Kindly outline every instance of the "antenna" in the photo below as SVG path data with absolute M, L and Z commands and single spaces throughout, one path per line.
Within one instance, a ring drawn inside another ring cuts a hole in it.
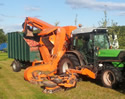
M 77 25 L 77 19 L 78 15 L 76 13 L 75 21 L 75 25 Z

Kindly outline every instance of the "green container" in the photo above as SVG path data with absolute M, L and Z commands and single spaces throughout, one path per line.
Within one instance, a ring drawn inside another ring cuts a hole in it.
M 11 58 L 21 61 L 29 62 L 33 62 L 35 60 L 41 60 L 40 54 L 39 50 L 34 51 L 30 51 L 30 47 L 24 39 L 24 33 L 12 32 L 14 33 L 8 33 L 8 57 Z

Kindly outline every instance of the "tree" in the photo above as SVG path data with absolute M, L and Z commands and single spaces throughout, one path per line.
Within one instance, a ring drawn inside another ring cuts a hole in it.
M 111 44 L 113 48 L 119 48 L 119 38 L 120 28 L 118 27 L 118 23 L 113 21 L 113 19 L 110 27 L 108 27 L 109 33 L 108 31 L 110 41 L 110 45 Z
M 7 41 L 7 37 L 4 32 L 3 29 L 0 29 L 0 44 L 3 43 L 5 43 Z
M 120 29 L 118 26 L 118 23 L 113 21 L 112 19 L 111 26 L 108 27 L 110 36 L 112 33 L 119 35 Z
M 125 35 L 124 37 L 125 33 L 125 26 L 118 26 L 117 28 L 119 29 L 116 29 L 120 31 L 117 32 L 119 44 L 120 47 L 118 48 L 123 49 L 125 49 Z
M 104 18 L 100 21 L 99 22 L 99 27 L 108 28 L 109 32 L 108 33 L 111 46 L 115 48 L 118 48 L 118 45 L 120 49 L 125 49 L 125 35 L 124 37 L 125 33 L 125 26 L 118 26 L 118 23 L 112 20 L 111 21 L 108 19 L 106 9 L 104 12 Z M 118 39 L 114 38 L 115 37 L 119 38 Z M 114 34 L 114 37 L 111 37 L 113 36 Z M 111 26 L 108 26 L 109 25 Z M 115 39 L 112 39 L 113 38 Z
M 99 23 L 99 27 L 106 28 L 108 24 L 109 21 L 107 17 L 107 11 L 105 9 L 104 14 L 104 18 L 102 18 L 102 20 L 97 23 Z
M 109 36 L 110 44 L 113 48 L 119 48 L 119 42 L 118 44 L 119 39 L 118 41 L 120 29 L 119 31 L 120 28 L 118 28 L 118 23 L 113 21 L 112 19 L 111 24 L 110 21 L 107 16 L 107 12 L 105 9 L 104 14 L 104 18 L 100 21 L 99 22 L 99 27 L 106 28 L 108 28 L 109 32 L 108 31 Z M 110 24 L 110 25 L 109 27 L 108 24 Z M 117 39 L 117 37 L 118 37 L 118 38 Z
M 55 26 L 58 26 L 60 22 L 58 21 L 56 21 L 55 24 Z

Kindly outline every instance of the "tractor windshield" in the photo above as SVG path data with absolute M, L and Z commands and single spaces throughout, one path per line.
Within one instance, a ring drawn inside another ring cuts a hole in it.
M 74 40 L 74 44 L 73 44 L 75 47 L 75 49 L 81 52 L 84 52 L 85 54 L 88 53 L 89 50 L 93 48 L 91 48 L 91 43 L 92 43 L 90 39 L 90 35 L 89 34 L 85 34 L 83 35 L 79 35 L 75 36 Z
M 93 46 L 92 40 L 89 33 L 85 33 L 87 34 L 83 33 L 85 34 L 79 35 L 74 36 L 73 45 L 75 50 L 79 51 L 82 55 L 83 55 L 84 59 L 90 63 L 91 62 L 93 62 L 93 48 L 92 44 Z
M 110 47 L 107 34 L 98 34 L 100 33 L 94 35 L 94 46 L 97 47 L 101 48 L 102 49 L 109 49 L 109 45 Z

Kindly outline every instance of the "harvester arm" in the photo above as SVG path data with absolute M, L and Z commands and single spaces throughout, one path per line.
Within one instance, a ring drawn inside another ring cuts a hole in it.
M 47 28 L 51 28 L 54 27 L 54 26 L 43 21 L 36 18 L 28 17 L 25 19 L 23 32 L 27 31 L 26 30 L 27 25 L 38 28 L 42 30 Z

